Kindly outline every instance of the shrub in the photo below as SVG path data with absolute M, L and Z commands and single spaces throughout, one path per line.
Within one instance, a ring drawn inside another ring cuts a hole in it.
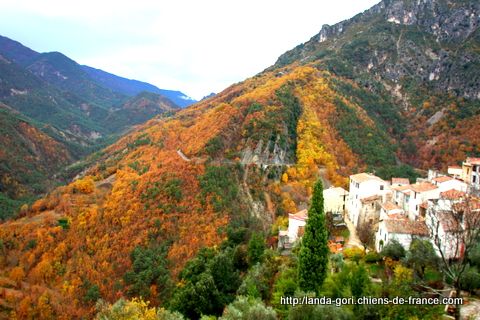
M 252 320 L 256 319 L 273 320 L 277 319 L 276 312 L 270 307 L 265 306 L 263 302 L 259 299 L 255 299 L 239 296 L 236 300 L 226 307 L 222 317 L 218 319 L 223 320 L 252 319 Z
M 394 260 L 400 260 L 400 259 L 405 257 L 406 253 L 406 252 L 403 246 L 396 240 L 393 240 L 385 246 L 381 252 L 381 256 L 388 257 Z
M 473 267 L 472 267 L 467 269 L 467 270 L 462 276 L 460 280 L 460 285 L 463 290 L 468 290 L 466 291 L 472 292 L 476 289 L 480 289 L 480 275 L 478 272 L 477 268 Z
M 382 260 L 382 256 L 379 254 L 375 252 L 370 252 L 365 255 L 364 260 L 367 263 L 376 263 Z
M 92 178 L 90 177 L 86 177 L 81 179 L 77 179 L 72 185 L 73 189 L 74 192 L 78 192 L 86 194 L 92 193 L 95 189 L 95 184 Z
M 365 253 L 363 249 L 355 247 L 351 247 L 353 248 L 347 248 L 343 250 L 343 254 L 346 259 L 349 259 L 354 261 L 358 261 L 364 257 Z

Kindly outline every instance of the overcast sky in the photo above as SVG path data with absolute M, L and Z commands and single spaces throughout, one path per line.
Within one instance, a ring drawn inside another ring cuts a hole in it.
M 211 92 L 219 92 L 230 85 L 256 74 L 274 63 L 279 55 L 314 36 L 324 24 L 333 24 L 364 11 L 380 0 L 255 0 L 174 0 L 170 1 L 154 0 L 113 1 L 95 0 L 68 1 L 64 0 L 0 0 L 0 34 L 12 38 L 37 51 L 43 52 L 60 51 L 81 64 L 85 64 L 122 76 L 149 82 L 163 89 L 178 89 L 198 100 Z

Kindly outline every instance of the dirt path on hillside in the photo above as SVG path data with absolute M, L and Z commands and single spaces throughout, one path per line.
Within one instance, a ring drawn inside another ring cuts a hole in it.
M 362 243 L 358 237 L 355 226 L 353 224 L 349 219 L 347 214 L 344 218 L 346 224 L 349 231 L 349 238 L 346 244 L 346 248 L 358 247 L 363 249 L 363 247 Z

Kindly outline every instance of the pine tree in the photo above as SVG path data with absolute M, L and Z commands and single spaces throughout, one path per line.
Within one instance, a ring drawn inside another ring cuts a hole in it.
M 327 274 L 328 252 L 329 254 L 328 243 L 328 232 L 326 225 L 324 210 L 323 187 L 321 180 L 319 179 L 314 186 L 314 190 L 310 207 L 308 211 L 308 219 L 306 224 L 305 231 L 300 248 L 298 264 L 298 271 L 299 285 L 301 289 L 307 292 L 314 292 L 318 294 Z

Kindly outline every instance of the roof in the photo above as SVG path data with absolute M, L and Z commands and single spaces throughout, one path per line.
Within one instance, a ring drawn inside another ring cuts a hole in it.
M 405 214 L 403 212 L 401 213 L 388 214 L 388 219 L 399 220 L 405 220 L 406 218 Z
M 452 177 L 448 176 L 439 176 L 441 177 L 437 177 L 432 180 L 436 182 L 438 183 L 441 183 L 446 182 L 451 180 L 455 180 Z
M 410 184 L 409 179 L 407 178 L 399 178 L 394 177 L 393 179 L 392 177 L 392 185 L 398 184 L 401 185 L 406 185 Z
M 350 194 L 346 190 L 340 187 L 331 187 L 327 189 L 325 189 L 323 190 L 324 194 L 327 193 L 333 193 L 340 196 L 346 195 Z
M 480 158 L 467 157 L 466 161 L 464 161 L 468 164 L 475 165 L 480 165 Z
M 372 201 L 381 200 L 382 196 L 380 195 L 374 195 L 372 196 L 371 196 L 360 199 L 361 202 L 363 203 Z
M 409 190 L 411 190 L 411 185 L 403 185 L 401 186 L 395 186 L 391 187 L 391 189 L 396 191 L 405 192 Z
M 438 187 L 428 182 L 421 182 L 423 183 L 418 183 L 411 185 L 411 190 L 418 193 L 430 191 L 437 189 L 438 189 Z
M 308 217 L 308 211 L 307 209 L 303 209 L 303 210 L 296 212 L 298 213 L 292 214 L 290 212 L 289 217 L 289 219 L 297 219 L 295 220 L 305 221 Z
M 374 175 L 367 173 L 357 173 L 359 174 L 352 175 L 351 174 L 350 179 L 356 182 L 360 183 L 372 180 L 375 180 L 381 182 L 385 182 L 382 179 Z
M 459 191 L 455 189 L 451 189 L 440 193 L 441 197 L 449 200 L 456 200 L 466 196 L 466 193 L 462 191 Z
M 429 236 L 429 231 L 425 222 L 423 221 L 414 221 L 406 219 L 404 220 L 399 220 L 387 219 L 383 221 L 389 233 L 406 234 L 416 235 L 423 236 Z
M 448 169 L 462 169 L 462 167 L 461 166 L 453 165 L 452 166 L 448 166 Z
M 387 201 L 381 205 L 384 210 L 388 212 L 388 211 L 397 210 L 403 210 L 400 207 L 390 201 Z

